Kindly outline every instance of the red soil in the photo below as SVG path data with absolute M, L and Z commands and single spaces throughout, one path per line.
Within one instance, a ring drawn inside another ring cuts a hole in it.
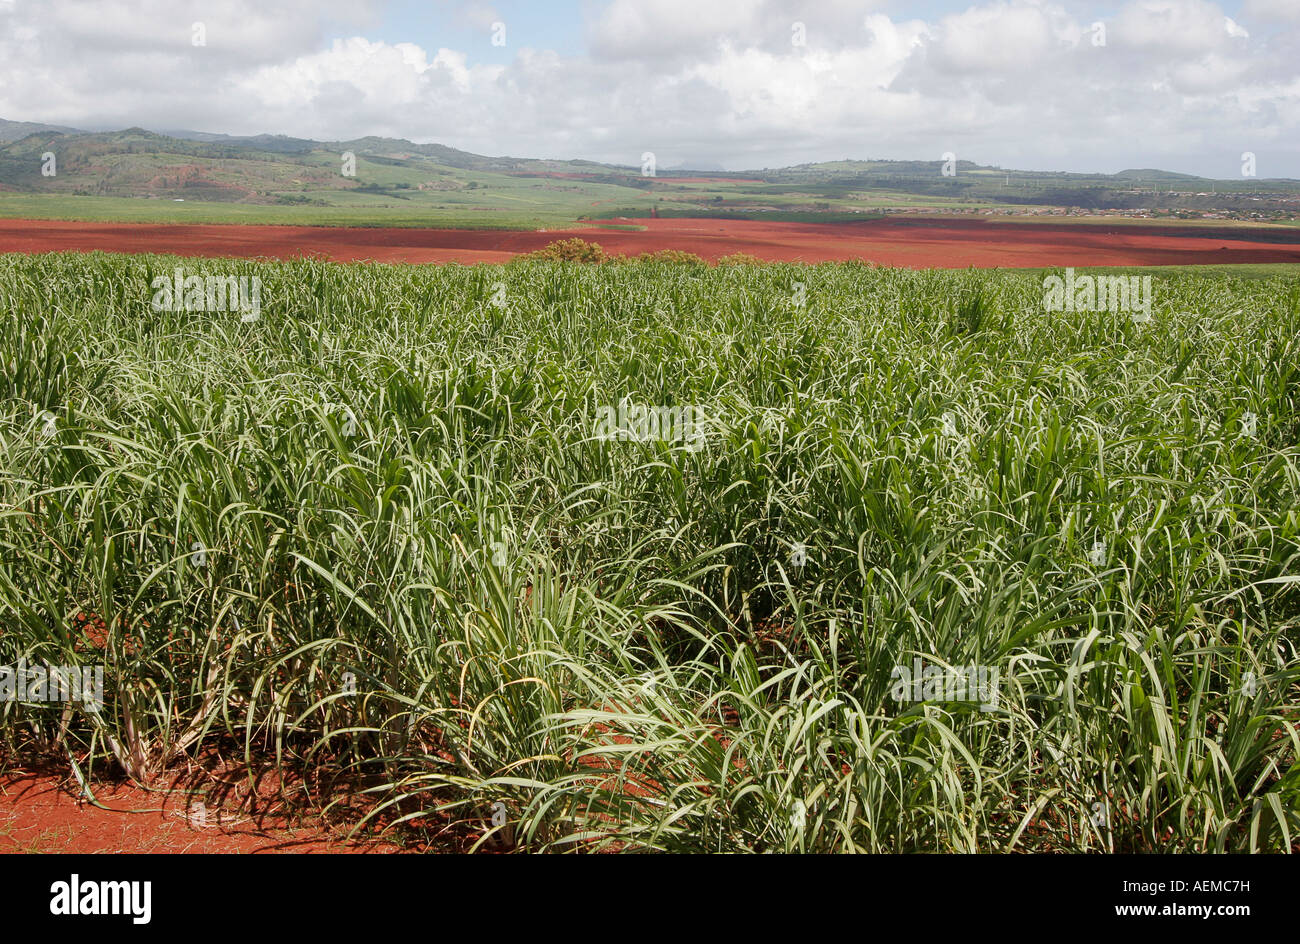
M 11 772 L 0 776 L 0 853 L 389 853 L 401 851 L 396 845 L 378 842 L 357 842 L 316 829 L 293 828 L 274 818 L 208 807 L 202 811 L 182 792 L 149 792 L 129 785 L 96 786 L 96 798 L 107 810 L 80 799 L 77 786 L 43 774 Z
M 529 231 L 222 225 L 99 223 L 67 221 L 0 220 L 0 252 L 93 251 L 172 253 L 185 256 L 291 257 L 309 255 L 336 261 L 367 260 L 404 263 L 499 262 L 576 234 L 598 242 L 610 253 L 632 255 L 666 248 L 694 252 L 710 260 L 741 251 L 765 260 L 811 262 L 858 259 L 886 265 L 927 268 L 1218 264 L 1222 263 L 1300 263 L 1300 229 L 1211 226 L 1114 225 L 1102 223 L 1014 223 L 972 219 L 920 218 L 820 224 L 661 218 L 611 221 L 644 225 L 645 232 L 598 230 L 581 227 Z

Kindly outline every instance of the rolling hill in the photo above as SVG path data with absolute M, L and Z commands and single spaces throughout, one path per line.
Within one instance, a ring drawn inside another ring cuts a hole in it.
M 181 130 L 163 134 L 137 127 L 101 133 L 0 119 L 0 215 L 49 218 L 169 220 L 540 227 L 578 220 L 650 216 L 760 216 L 766 219 L 849 219 L 882 212 L 929 211 L 1042 213 L 1050 209 L 1191 217 L 1210 215 L 1258 219 L 1294 219 L 1300 206 L 1300 181 L 1214 181 L 1156 170 L 1126 170 L 1114 175 L 1008 170 L 961 161 L 952 176 L 943 175 L 940 161 L 837 161 L 741 172 L 671 169 L 648 178 L 639 168 L 586 161 L 483 156 L 443 145 L 372 136 L 347 141 L 321 142 L 278 135 L 240 136 Z M 49 152 L 56 156 L 55 173 L 47 176 Z

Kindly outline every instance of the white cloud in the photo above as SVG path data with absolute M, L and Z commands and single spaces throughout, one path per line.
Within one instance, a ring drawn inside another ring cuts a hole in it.
M 1226 18 L 1221 8 L 1207 0 L 1139 0 L 1124 8 L 1109 29 L 1108 41 L 1119 45 L 1145 48 L 1158 58 L 1171 52 L 1206 52 L 1227 46 L 1235 38 L 1225 26 Z
M 1036 5 L 996 3 L 982 7 L 972 7 L 959 15 L 947 17 L 941 22 L 935 41 L 928 48 L 927 60 L 940 72 L 988 75 L 1022 71 L 1036 67 L 1058 50 L 1062 43 L 1055 33 L 1049 12 Z
M 510 21 L 510 61 L 484 65 L 472 51 L 362 38 L 378 16 L 377 0 L 284 0 L 273 5 L 246 0 L 112 0 L 6 4 L 0 0 L 0 117 L 81 126 L 193 128 L 243 134 L 267 131 L 334 140 L 377 134 L 436 141 L 486 154 L 586 158 L 636 164 L 644 150 L 655 151 L 662 167 L 692 159 L 740 169 L 846 157 L 936 158 L 947 149 L 974 161 L 1040 168 L 1116 170 L 1134 165 L 1230 174 L 1229 154 L 1266 148 L 1271 174 L 1300 176 L 1300 83 L 1295 74 L 1300 38 L 1293 28 L 1256 29 L 1256 18 L 1290 9 L 1271 0 L 1248 1 L 1235 21 L 1209 0 L 1131 0 L 1106 21 L 1107 45 L 1092 44 L 1095 9 L 1074 0 L 981 0 L 930 21 L 888 15 L 879 5 L 848 0 L 614 1 L 591 10 L 584 55 L 561 54 L 529 43 L 525 21 Z M 473 2 L 456 11 L 467 24 L 511 19 L 489 3 Z M 192 47 L 189 25 L 199 19 L 207 26 L 208 47 Z M 806 26 L 806 46 L 791 45 L 791 23 Z M 343 35 L 326 34 L 324 22 L 342 23 Z
M 883 5 L 882 0 L 653 0 L 612 0 L 590 24 L 587 33 L 592 55 L 598 59 L 682 60 L 715 53 L 725 46 L 780 52 L 792 49 L 795 23 L 801 24 L 807 47 L 825 49 L 860 44 L 864 39 L 864 25 L 870 12 Z
M 1272 20 L 1290 22 L 1300 22 L 1300 4 L 1293 0 L 1245 0 L 1242 9 L 1242 15 L 1248 19 L 1254 18 L 1264 21 Z

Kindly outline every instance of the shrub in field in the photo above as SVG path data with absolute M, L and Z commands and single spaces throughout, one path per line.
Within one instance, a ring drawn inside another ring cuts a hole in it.
M 671 249 L 665 249 L 641 254 L 634 257 L 634 261 L 645 263 L 681 264 L 690 265 L 706 265 L 706 259 L 696 254 L 684 251 Z
M 599 263 L 605 261 L 607 257 L 603 247 L 598 243 L 592 242 L 576 237 L 554 241 L 544 248 L 524 255 L 525 257 L 548 261 L 558 261 L 592 263 Z
M 899 270 L 858 265 L 703 267 L 649 265 L 413 267 L 313 262 L 237 263 L 262 284 L 259 318 L 151 307 L 150 282 L 179 263 L 163 256 L 0 256 L 0 751 L 6 762 L 56 757 L 88 784 L 110 772 L 146 781 L 217 754 L 278 766 L 311 782 L 362 785 L 373 806 L 345 810 L 346 792 L 320 792 L 329 815 L 428 831 L 447 847 L 635 851 L 1287 851 L 1300 836 L 1300 309 L 1295 281 L 1159 274 L 1149 322 L 1118 313 L 1045 311 L 1040 278 L 1028 274 Z M 100 710 L 16 682 L 19 664 L 104 668 Z M 691 435 L 600 435 L 602 416 L 670 416 L 690 404 Z M 203 276 L 232 264 L 185 261 Z
M 760 265 L 765 264 L 763 260 L 751 254 L 741 252 L 737 252 L 721 257 L 717 260 L 718 265 Z

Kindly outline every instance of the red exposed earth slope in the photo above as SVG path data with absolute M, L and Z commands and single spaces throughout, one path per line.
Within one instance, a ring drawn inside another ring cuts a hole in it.
M 395 844 L 372 841 L 350 841 L 341 833 L 331 833 L 319 828 L 295 828 L 275 817 L 252 816 L 231 810 L 204 808 L 203 812 L 180 791 L 149 792 L 125 784 L 96 787 L 98 807 L 78 798 L 76 785 L 64 783 L 52 775 L 21 772 L 0 775 L 0 853 L 389 853 L 402 851 Z
M 972 219 L 893 219 L 844 223 L 782 223 L 701 219 L 642 219 L 617 221 L 645 226 L 645 231 L 618 231 L 582 226 L 559 230 L 531 231 L 220 225 L 96 223 L 65 221 L 0 220 L 0 252 L 101 251 L 173 253 L 186 256 L 291 257 L 309 255 L 336 261 L 429 262 L 500 262 L 575 234 L 599 243 L 610 253 L 631 255 L 663 249 L 687 250 L 711 260 L 740 251 L 764 260 L 813 262 L 857 259 L 887 265 L 928 268 L 1221 264 L 1226 263 L 1300 263 L 1300 229 L 1086 223 L 1014 223 Z

